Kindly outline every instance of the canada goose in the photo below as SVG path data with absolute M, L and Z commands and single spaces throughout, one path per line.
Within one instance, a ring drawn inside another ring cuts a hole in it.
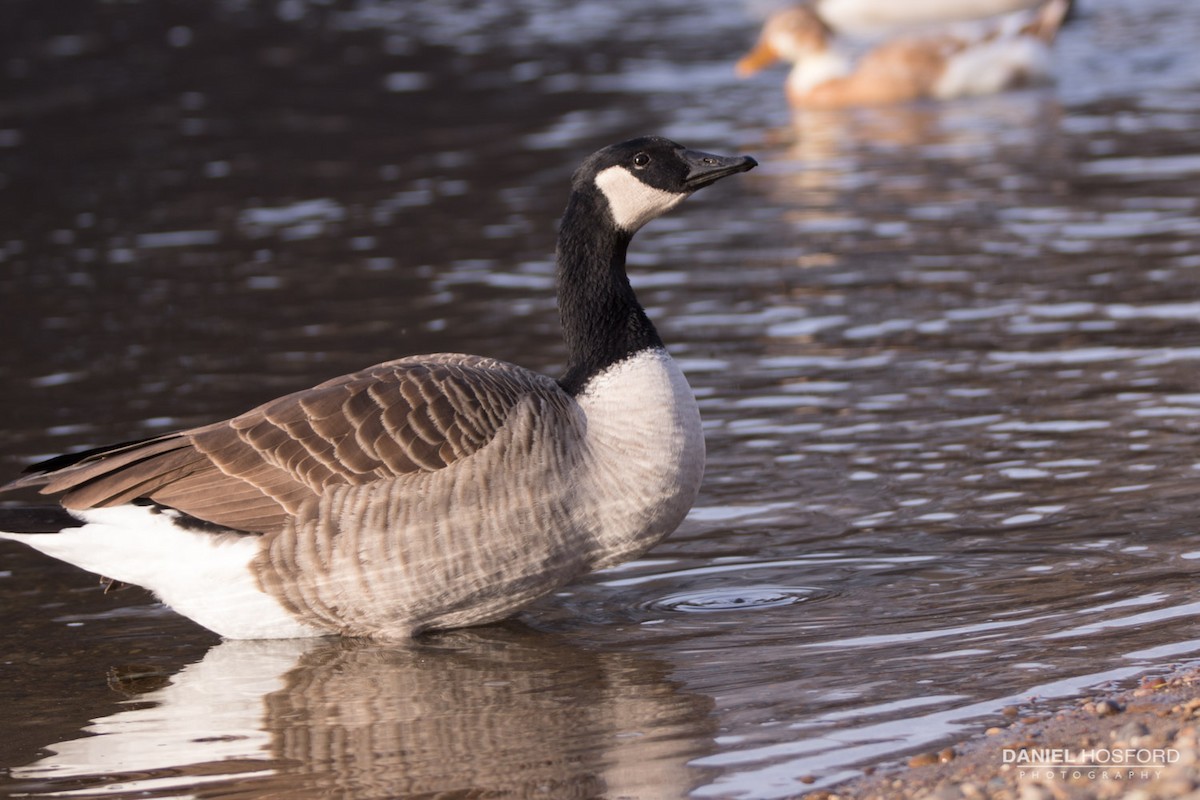
M 840 50 L 829 27 L 810 6 L 800 5 L 777 12 L 768 17 L 756 46 L 736 64 L 738 74 L 745 77 L 782 58 L 795 64 L 787 80 L 787 97 L 793 106 L 811 109 L 888 104 L 924 98 L 943 99 L 991 93 L 1047 80 L 1051 68 L 1050 47 L 1068 11 L 1069 0 L 1047 0 L 1037 9 L 1015 12 L 1000 18 L 948 26 L 935 31 L 898 37 L 878 44 L 856 61 Z
M 632 291 L 624 266 L 633 233 L 704 186 L 757 165 L 754 159 L 694 152 L 662 137 L 642 137 L 604 148 L 586 159 L 576 172 L 558 236 L 558 302 L 568 357 L 566 372 L 557 380 L 495 359 L 443 353 L 389 361 L 277 399 L 229 420 L 141 441 L 61 456 L 33 466 L 3 490 L 32 487 L 53 495 L 83 524 L 52 534 L 0 534 L 110 579 L 144 586 L 175 610 L 227 638 L 284 638 L 332 634 L 405 639 L 424 629 L 466 626 L 501 619 L 582 573 L 634 558 L 674 530 L 693 504 L 703 472 L 705 450 L 695 398 Z

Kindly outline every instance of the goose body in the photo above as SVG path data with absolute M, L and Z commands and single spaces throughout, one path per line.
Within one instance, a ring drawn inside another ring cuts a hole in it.
M 275 400 L 229 420 L 136 443 L 63 456 L 34 466 L 4 489 L 34 487 L 59 499 L 82 524 L 51 534 L 0 534 L 87 570 L 148 588 L 173 609 L 227 638 L 284 638 L 332 634 L 403 639 L 425 629 L 472 625 L 501 619 L 580 574 L 637 556 L 675 529 L 693 504 L 703 472 L 704 444 L 694 395 L 631 290 L 624 267 L 627 244 L 638 228 L 704 186 L 756 164 L 750 157 L 727 158 L 691 151 L 660 137 L 645 137 L 602 149 L 577 170 L 559 236 L 559 305 L 569 359 L 567 372 L 558 380 L 494 359 L 456 354 L 421 356 L 386 362 Z
M 833 31 L 811 6 L 796 6 L 779 11 L 768 17 L 756 46 L 737 63 L 738 75 L 748 76 L 779 59 L 794 63 L 786 83 L 788 101 L 797 108 L 822 109 L 897 103 L 921 99 L 947 99 L 992 93 L 1045 81 L 1051 76 L 1051 45 L 1069 9 L 1069 0 L 1046 0 L 1037 8 L 1019 11 L 997 18 L 945 26 L 938 29 L 885 40 L 854 59 L 835 38 Z

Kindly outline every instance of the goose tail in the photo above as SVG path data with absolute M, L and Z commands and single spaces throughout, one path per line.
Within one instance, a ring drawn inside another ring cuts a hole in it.
M 152 505 L 126 505 L 70 512 L 75 521 L 55 532 L 22 532 L 0 531 L 0 540 L 15 541 L 56 559 L 112 580 L 144 587 L 177 612 L 227 638 L 289 638 L 322 634 L 296 621 L 277 600 L 262 590 L 250 566 L 259 549 L 260 537 L 232 531 L 215 531 L 195 526 L 177 512 Z

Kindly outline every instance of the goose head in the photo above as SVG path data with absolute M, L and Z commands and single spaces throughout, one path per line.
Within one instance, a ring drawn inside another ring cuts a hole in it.
M 663 137 L 645 136 L 609 146 L 595 153 L 584 162 L 576 173 L 573 182 L 574 191 L 587 193 L 598 192 L 604 199 L 612 224 L 622 231 L 631 235 L 651 220 L 669 211 L 694 192 L 732 174 L 751 170 L 758 163 L 750 156 L 723 156 L 692 150 Z
M 758 163 L 750 156 L 723 156 L 691 150 L 662 136 L 646 136 L 605 147 L 584 160 L 574 176 L 570 195 L 559 227 L 557 251 L 559 311 L 569 358 L 567 371 L 558 383 L 572 395 L 582 392 L 591 380 L 609 367 L 644 350 L 664 347 L 633 291 L 625 269 L 627 249 L 635 232 L 648 222 L 672 209 L 693 193 L 729 175 L 753 169 Z
M 771 15 L 765 23 L 759 39 L 754 48 L 739 60 L 736 66 L 737 74 L 742 77 L 747 77 L 780 60 L 796 63 L 800 63 L 811 57 L 828 52 L 833 32 L 811 7 L 804 5 L 780 10 Z

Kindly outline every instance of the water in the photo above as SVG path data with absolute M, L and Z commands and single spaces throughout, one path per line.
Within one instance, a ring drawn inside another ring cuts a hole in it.
M 485 353 L 554 373 L 564 360 L 551 293 L 553 232 L 571 169 L 596 146 L 653 130 L 707 150 L 753 153 L 763 166 L 702 193 L 637 236 L 631 257 L 640 296 L 695 386 L 705 420 L 710 465 L 698 506 L 674 536 L 639 561 L 580 580 L 504 625 L 434 637 L 412 648 L 344 642 L 221 643 L 134 589 L 116 589 L 12 545 L 0 545 L 0 795 L 391 797 L 474 790 L 515 797 L 787 797 L 983 730 L 1009 705 L 1034 708 L 1200 656 L 1200 605 L 1195 598 L 1200 358 L 1200 12 L 1169 0 L 1091 0 L 1059 43 L 1059 87 L 955 103 L 793 118 L 781 104 L 780 73 L 739 84 L 729 66 L 754 35 L 753 11 L 719 2 L 312 4 L 294 1 L 185 8 L 153 3 L 8 3 L 0 29 L 0 310 L 10 344 L 0 352 L 6 404 L 0 451 L 7 475 L 36 458 L 222 418 L 281 393 L 394 356 L 441 350 Z

